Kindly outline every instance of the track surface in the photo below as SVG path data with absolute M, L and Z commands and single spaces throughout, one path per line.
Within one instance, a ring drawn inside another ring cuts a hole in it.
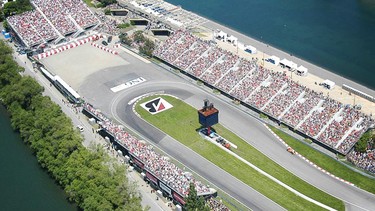
M 262 195 L 197 154 L 171 138 L 141 119 L 132 112 L 132 105 L 128 104 L 132 99 L 151 92 L 162 92 L 176 96 L 196 108 L 201 108 L 203 99 L 208 98 L 220 111 L 220 123 L 241 137 L 271 159 L 302 179 L 324 191 L 344 201 L 346 205 L 346 210 L 375 210 L 375 196 L 367 192 L 334 179 L 316 169 L 301 159 L 286 152 L 285 148 L 263 125 L 260 121 L 229 103 L 229 99 L 218 97 L 183 79 L 156 65 L 143 63 L 131 56 L 126 54 L 120 56 L 128 61 L 130 65 L 109 68 L 93 73 L 85 78 L 79 89 L 80 94 L 89 102 L 102 110 L 102 112 L 136 131 L 150 142 L 164 151 L 172 157 L 178 160 L 253 210 L 283 210 L 283 208 Z M 137 77 L 144 77 L 147 81 L 143 83 L 129 88 L 117 93 L 110 92 L 110 88 L 123 81 L 130 80 Z

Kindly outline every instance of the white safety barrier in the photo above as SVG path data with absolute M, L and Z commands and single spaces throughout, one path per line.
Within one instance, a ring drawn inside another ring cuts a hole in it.
M 99 34 L 94 34 L 96 35 L 93 35 L 84 39 L 76 41 L 74 41 L 63 46 L 57 47 L 59 48 L 52 49 L 48 51 L 37 55 L 38 60 L 39 59 L 42 59 L 50 56 L 61 52 L 84 44 L 89 42 L 94 41 L 98 39 L 103 37 L 103 36 Z
M 98 48 L 110 53 L 115 54 L 113 55 L 118 55 L 118 52 L 114 50 L 110 49 L 106 47 L 93 42 L 92 41 L 91 45 Z

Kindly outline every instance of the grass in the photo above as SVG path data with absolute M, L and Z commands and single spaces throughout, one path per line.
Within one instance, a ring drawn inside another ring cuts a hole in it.
M 95 6 L 92 2 L 91 0 L 83 0 L 87 5 L 89 7 L 95 7 Z
M 152 115 L 138 105 L 157 96 L 153 96 L 141 100 L 136 107 L 136 110 L 144 119 L 160 129 L 218 166 L 231 174 L 288 210 L 322 210 L 322 208 L 299 197 L 261 174 L 233 156 L 225 152 L 217 146 L 210 143 L 201 138 L 196 131 L 200 126 L 197 120 L 197 110 L 175 98 L 167 96 L 162 97 L 174 106 L 174 107 L 164 112 Z M 268 158 L 224 127 L 219 124 L 213 127 L 218 133 L 238 146 L 238 149 L 233 149 L 234 152 L 276 178 L 302 193 L 320 202 L 338 210 L 345 210 L 343 202 L 310 185 L 292 174 Z M 183 127 L 184 133 L 180 132 Z
M 281 138 L 289 145 L 299 153 L 308 159 L 322 168 L 335 175 L 354 184 L 360 188 L 375 194 L 375 179 L 372 179 L 354 171 L 338 162 L 334 159 L 316 150 L 297 140 L 289 135 L 278 129 L 274 127 L 270 126 L 271 129 Z

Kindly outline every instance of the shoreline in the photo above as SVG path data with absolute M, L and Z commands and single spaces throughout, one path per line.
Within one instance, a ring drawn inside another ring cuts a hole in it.
M 233 29 L 226 25 L 207 18 L 203 15 L 186 10 L 182 8 L 179 13 L 172 13 L 176 16 L 176 20 L 181 20 L 181 25 L 179 26 L 170 23 L 163 17 L 156 16 L 148 12 L 145 13 L 145 9 L 133 7 L 129 0 L 123 0 L 118 3 L 126 8 L 143 13 L 146 18 L 152 21 L 159 21 L 164 23 L 173 30 L 182 29 L 194 34 L 204 40 L 215 40 L 218 47 L 230 51 L 234 54 L 246 59 L 251 60 L 252 58 L 257 59 L 258 64 L 272 71 L 284 73 L 295 82 L 305 87 L 315 91 L 335 100 L 345 105 L 350 105 L 359 109 L 363 113 L 372 116 L 375 112 L 375 102 L 362 97 L 361 94 L 366 94 L 370 99 L 375 99 L 375 90 L 357 82 L 349 79 L 339 74 L 319 66 L 308 61 L 263 42 L 262 40 L 258 40 Z M 298 66 L 302 65 L 308 69 L 308 74 L 304 76 L 297 75 L 294 71 L 290 71 L 286 68 L 283 68 L 279 65 L 274 65 L 268 62 L 263 62 L 262 59 L 265 59 L 272 55 L 295 62 Z M 232 35 L 236 37 L 241 44 L 254 46 L 257 50 L 256 54 L 251 54 L 239 49 L 238 45 L 216 39 L 214 39 L 214 32 L 218 29 L 225 32 L 228 36 Z M 326 80 L 334 81 L 335 85 L 333 89 L 327 89 L 320 85 Z M 189 20 L 186 14 L 191 14 L 201 20 L 201 22 L 189 25 Z M 173 6 L 177 6 L 164 0 L 156 0 L 161 7 Z M 343 89 L 344 84 L 352 89 Z M 356 94 L 355 91 L 362 92 Z
M 265 53 L 265 54 L 278 56 L 281 59 L 285 58 L 293 61 L 300 65 L 306 66 L 311 74 L 321 78 L 324 80 L 327 79 L 334 81 L 337 85 L 342 86 L 343 83 L 365 93 L 375 97 L 375 87 L 370 88 L 366 85 L 354 80 L 347 78 L 346 76 L 322 66 L 320 66 L 312 61 L 309 61 L 308 59 L 300 57 L 282 48 L 273 46 L 241 31 L 240 29 L 235 29 L 228 25 L 215 20 L 206 16 L 202 14 L 185 9 L 182 7 L 181 9 L 194 14 L 206 20 L 205 22 L 195 27 L 195 28 L 204 27 L 208 29 L 214 29 L 212 30 L 220 29 L 225 32 L 238 38 L 239 38 L 239 42 L 246 44 L 250 44 L 255 47 L 260 51 Z M 160 0 L 168 3 L 174 5 L 174 4 L 168 1 L 164 0 Z M 268 52 L 276 52 L 273 54 Z
M 259 40 L 243 33 L 235 30 L 230 27 L 207 18 L 208 21 L 200 26 L 213 30 L 219 29 L 225 32 L 238 38 L 239 42 L 251 45 L 258 49 L 258 53 L 263 53 L 269 55 L 275 55 L 281 59 L 285 58 L 305 67 L 308 68 L 309 74 L 319 77 L 323 80 L 328 79 L 333 81 L 340 87 L 345 84 L 363 92 L 372 96 L 375 97 L 375 90 L 367 87 L 367 86 L 353 80 L 349 79 L 344 76 L 317 65 L 311 62 L 287 52 L 286 51 L 273 46 Z M 251 55 L 256 55 L 254 54 L 248 54 Z

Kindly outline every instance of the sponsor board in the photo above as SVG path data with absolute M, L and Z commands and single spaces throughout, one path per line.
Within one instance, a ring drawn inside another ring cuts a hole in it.
M 144 168 L 144 164 L 140 161 L 134 157 L 133 156 L 133 161 L 136 165 L 142 169 Z
M 173 198 L 177 201 L 183 205 L 186 203 L 183 198 L 184 197 L 182 197 L 178 194 L 174 192 L 173 193 Z
M 147 172 L 146 173 L 147 179 L 148 177 L 150 181 L 152 181 L 156 186 L 157 184 L 157 180 L 151 173 Z
M 147 102 L 141 104 L 141 107 L 148 111 L 148 112 L 152 114 L 156 114 L 169 109 L 173 107 L 172 105 L 162 98 L 160 97 L 153 99 Z
M 171 189 L 164 184 L 165 183 L 159 182 L 159 187 L 163 190 L 170 195 L 172 194 Z
M 116 92 L 115 93 L 128 88 L 144 82 L 147 80 L 141 77 L 138 78 L 134 79 L 125 83 L 119 85 L 115 87 L 112 87 L 111 90 L 112 92 Z

